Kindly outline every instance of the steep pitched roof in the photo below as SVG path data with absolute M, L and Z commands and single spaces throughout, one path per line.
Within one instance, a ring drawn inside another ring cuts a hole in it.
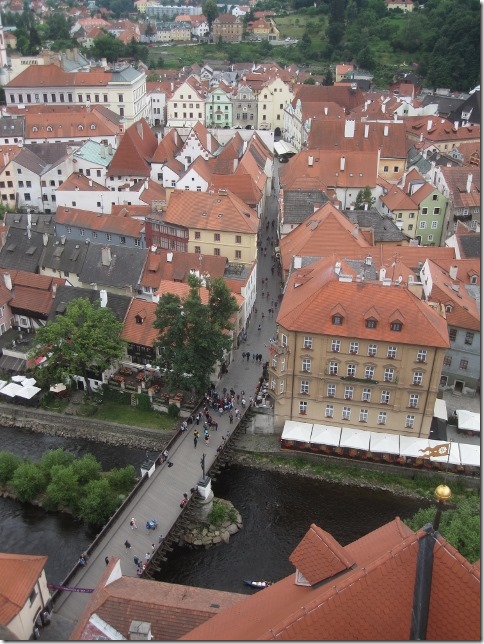
M 123 289 L 136 288 L 139 282 L 147 256 L 147 250 L 140 248 L 128 248 L 124 246 L 109 246 L 110 258 L 108 262 L 103 263 L 103 247 L 99 244 L 89 244 L 85 260 L 79 276 L 80 281 L 85 284 L 97 284 L 99 288 L 108 287 Z
M 256 213 L 239 198 L 228 190 L 226 194 L 215 194 L 187 191 L 175 190 L 171 195 L 164 219 L 168 222 L 192 229 L 204 229 L 256 234 L 258 229 L 259 221 Z
M 126 130 L 109 166 L 108 172 L 112 175 L 150 177 L 150 164 L 158 145 L 157 138 L 144 118 L 135 123 Z
M 77 299 L 88 299 L 92 304 L 100 302 L 100 291 L 98 290 L 68 286 L 59 286 L 49 316 L 49 321 L 55 319 L 56 315 L 62 315 L 65 311 L 67 305 L 71 302 Z M 107 294 L 107 306 L 113 313 L 119 322 L 123 322 L 130 304 L 132 298 L 128 296 L 116 294 L 109 292 Z
M 156 319 L 155 315 L 157 304 L 154 302 L 133 298 L 125 318 L 121 338 L 126 341 L 135 344 L 143 346 L 152 347 L 158 336 L 158 330 L 153 325 Z
M 167 163 L 171 160 L 179 164 L 179 170 L 184 168 L 183 164 L 175 159 L 176 156 L 183 147 L 183 142 L 176 129 L 177 128 L 173 128 L 165 135 L 158 145 L 152 157 L 152 163 Z
M 117 134 L 119 130 L 118 125 L 105 119 L 97 110 L 87 111 L 66 111 L 64 112 L 43 112 L 31 113 L 29 112 L 25 114 L 25 137 L 30 139 L 53 140 L 60 138 L 58 137 L 83 138 L 97 136 L 113 136 Z
M 77 275 L 79 274 L 85 259 L 87 253 L 88 245 L 73 239 L 60 239 L 51 235 L 43 249 L 39 264 L 44 269 L 46 268 L 58 272 L 61 274 L 67 273 Z
M 56 192 L 61 191 L 72 191 L 76 190 L 83 191 L 110 191 L 105 186 L 91 179 L 83 174 L 73 172 L 61 185 L 56 188 Z
M 74 226 L 91 230 L 123 234 L 131 237 L 140 238 L 144 229 L 144 222 L 130 217 L 106 215 L 102 215 L 91 211 L 68 207 L 58 207 L 56 213 L 56 223 Z
M 237 172 L 233 174 L 211 175 L 211 186 L 217 193 L 219 189 L 229 190 L 244 202 L 253 208 L 257 207 L 263 194 L 262 190 L 254 183 L 253 176 L 247 173 Z
M 364 96 L 360 89 L 354 90 L 349 86 L 326 86 L 306 85 L 295 85 L 296 97 L 300 99 L 302 104 L 306 102 L 333 102 L 345 108 L 349 111 L 364 103 Z
M 4 553 L 0 553 L 0 624 L 8 625 L 23 608 L 27 601 L 33 589 L 44 569 L 48 558 L 44 556 Z
M 227 263 L 227 258 L 219 256 L 205 255 L 201 255 L 197 253 L 189 253 L 170 251 L 163 249 L 157 249 L 154 252 L 150 250 L 140 281 L 140 285 L 158 289 L 162 280 L 171 281 L 169 280 L 186 282 L 188 276 L 191 270 L 197 271 L 201 271 L 202 274 L 207 273 L 213 278 L 218 277 L 222 277 Z
M 34 273 L 38 272 L 39 264 L 43 248 L 43 233 L 30 231 L 30 236 L 21 228 L 10 227 L 8 231 L 4 244 L 0 251 L 0 268 L 22 270 L 30 273 Z
M 456 208 L 480 207 L 480 198 L 481 180 L 479 168 L 473 167 L 442 167 L 440 171 L 444 177 L 451 193 L 451 200 Z M 472 176 L 469 193 L 467 190 L 467 183 L 469 175 Z

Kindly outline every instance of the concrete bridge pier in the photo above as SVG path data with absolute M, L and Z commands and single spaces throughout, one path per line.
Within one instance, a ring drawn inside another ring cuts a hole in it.
M 197 487 L 199 495 L 194 511 L 194 517 L 200 521 L 205 521 L 212 509 L 214 495 L 211 486 L 211 477 L 206 476 L 200 480 Z

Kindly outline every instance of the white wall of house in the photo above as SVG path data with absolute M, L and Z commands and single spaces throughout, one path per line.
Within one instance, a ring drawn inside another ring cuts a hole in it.
M 32 593 L 25 604 L 11 621 L 6 625 L 13 634 L 20 640 L 28 641 L 31 637 L 35 623 L 36 615 L 43 610 L 45 605 L 50 598 L 50 593 L 47 587 L 47 581 L 43 570 L 41 575 L 32 589 Z
M 208 182 L 199 175 L 194 169 L 190 169 L 176 184 L 176 188 L 182 190 L 188 190 L 197 192 L 206 192 L 209 186 Z
M 111 214 L 111 208 L 112 194 L 119 194 L 117 193 L 112 193 L 108 190 L 97 190 L 93 191 L 75 190 L 62 190 L 56 192 L 56 199 L 58 207 L 70 207 L 97 212 L 104 214 Z
M 152 163 L 151 168 L 151 179 L 155 181 L 161 185 L 166 188 L 175 188 L 177 183 L 180 179 L 180 175 L 178 174 L 167 166 L 163 164 Z

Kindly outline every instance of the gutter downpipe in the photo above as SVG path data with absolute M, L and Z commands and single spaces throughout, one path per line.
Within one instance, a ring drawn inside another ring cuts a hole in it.
M 297 332 L 295 332 L 295 343 L 293 359 L 292 377 L 291 396 L 291 402 L 290 419 L 293 420 L 293 412 L 294 394 L 294 390 L 295 368 L 296 349 L 297 345 Z

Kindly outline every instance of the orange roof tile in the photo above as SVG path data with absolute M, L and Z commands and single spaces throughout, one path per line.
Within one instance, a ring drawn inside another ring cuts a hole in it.
M 257 234 L 259 221 L 256 213 L 239 198 L 229 191 L 225 194 L 213 194 L 180 190 L 174 190 L 171 195 L 164 219 L 167 222 L 172 223 L 192 229 L 203 229 Z
M 129 343 L 136 344 L 143 346 L 152 347 L 158 336 L 158 331 L 153 325 L 156 319 L 155 313 L 156 311 L 156 303 L 144 300 L 133 298 L 125 317 L 121 338 Z
M 140 282 L 141 285 L 158 289 L 162 280 L 171 281 L 181 281 L 186 282 L 187 277 L 191 270 L 199 271 L 210 274 L 212 278 L 223 276 L 226 264 L 228 260 L 224 257 L 208 255 L 200 255 L 197 253 L 186 253 L 173 251 L 169 251 L 164 249 L 156 249 L 156 251 L 150 251 L 148 257 Z M 168 254 L 172 258 L 168 262 Z
M 45 556 L 39 556 L 19 554 L 0 553 L 0 623 L 7 626 L 13 619 L 23 608 L 26 603 L 46 564 L 48 558 Z
M 105 186 L 91 179 L 83 174 L 73 172 L 61 185 L 57 187 L 56 191 L 72 191 L 77 189 L 80 191 L 110 191 Z
M 152 163 L 166 163 L 170 160 L 174 160 L 178 164 L 180 169 L 184 168 L 183 164 L 175 159 L 174 158 L 183 147 L 183 142 L 175 127 L 167 133 L 157 146 L 152 158 Z
M 157 138 L 144 118 L 138 121 L 128 128 L 124 134 L 109 166 L 108 171 L 110 175 L 126 176 L 149 177 L 151 172 L 150 163 L 158 146 Z
M 54 64 L 48 65 L 32 65 L 28 67 L 6 85 L 7 88 L 22 87 L 31 88 L 38 87 L 100 87 L 107 86 L 112 77 L 112 72 L 65 72 L 61 68 Z
M 118 233 L 137 238 L 141 237 L 144 227 L 144 222 L 133 218 L 109 215 L 105 215 L 81 209 L 68 207 L 58 207 L 56 213 L 55 219 L 57 223 L 75 226 L 82 228 L 107 232 Z
M 263 191 L 255 185 L 252 175 L 238 172 L 234 174 L 212 175 L 211 181 L 211 185 L 216 192 L 220 189 L 224 189 L 229 190 L 242 200 L 253 208 L 256 208 L 262 197 Z

